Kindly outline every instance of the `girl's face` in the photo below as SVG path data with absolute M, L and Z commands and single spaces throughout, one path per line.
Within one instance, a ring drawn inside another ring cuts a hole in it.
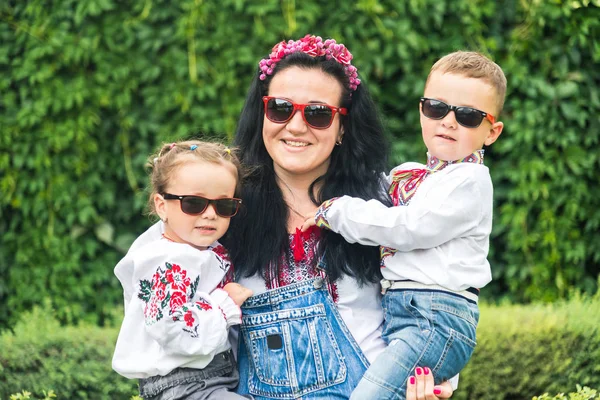
M 157 213 L 165 223 L 165 235 L 175 242 L 188 244 L 203 250 L 223 236 L 229 227 L 230 219 L 219 216 L 215 211 L 213 204 L 209 204 L 207 208 L 201 215 L 186 215 L 181 209 L 180 200 L 166 200 L 159 194 L 155 194 L 154 199 Z M 167 193 L 180 196 L 187 195 L 196 195 L 210 199 L 233 198 L 237 182 L 236 170 L 232 163 L 218 163 L 190 160 L 174 170 L 166 189 Z
M 264 117 L 264 122 L 262 135 L 266 149 L 273 160 L 275 172 L 280 177 L 285 176 L 307 178 L 311 181 L 326 173 L 330 161 L 330 157 L 336 142 L 341 136 L 340 116 L 336 113 L 331 126 L 325 129 L 316 129 L 307 125 L 302 116 L 301 111 L 297 111 L 290 120 L 284 123 L 275 123 Z M 336 107 L 340 106 L 342 86 L 335 78 L 317 69 L 302 69 L 298 67 L 291 67 L 274 75 L 269 87 L 268 95 L 288 100 L 294 103 L 304 104 L 313 103 L 323 103 Z

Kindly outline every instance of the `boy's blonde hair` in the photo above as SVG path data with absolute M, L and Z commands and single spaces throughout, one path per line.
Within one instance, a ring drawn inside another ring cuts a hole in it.
M 498 117 L 503 108 L 506 93 L 507 81 L 505 76 L 500 66 L 484 55 L 480 53 L 471 51 L 456 51 L 445 56 L 438 60 L 432 67 L 428 76 L 425 86 L 429 83 L 430 78 L 434 72 L 449 73 L 460 75 L 470 78 L 482 79 L 496 90 L 496 108 L 494 116 Z
M 164 193 L 173 174 L 179 167 L 189 162 L 198 161 L 213 163 L 217 165 L 227 163 L 232 165 L 235 169 L 236 179 L 235 197 L 239 197 L 241 192 L 241 181 L 243 173 L 241 164 L 234 148 L 230 148 L 220 143 L 208 142 L 192 140 L 173 143 L 167 143 L 162 145 L 156 154 L 150 156 L 146 165 L 150 171 L 150 180 L 149 197 L 147 206 L 149 214 L 156 215 L 156 211 L 154 203 L 154 195 Z

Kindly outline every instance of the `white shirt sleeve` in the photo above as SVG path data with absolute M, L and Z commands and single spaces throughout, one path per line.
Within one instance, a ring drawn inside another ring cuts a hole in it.
M 393 207 L 389 208 L 375 200 L 366 201 L 346 196 L 333 200 L 330 206 L 320 213 L 332 230 L 340 234 L 351 243 L 357 242 L 364 245 L 377 245 L 386 246 L 404 252 L 413 250 L 434 248 L 452 239 L 466 235 L 477 226 L 481 218 L 482 212 L 480 189 L 476 180 L 467 175 L 458 175 L 454 177 L 450 176 L 435 185 L 430 186 L 426 193 L 420 193 L 422 200 L 413 205 Z
M 199 251 L 188 246 L 191 251 L 166 252 L 144 260 L 136 266 L 134 278 L 137 282 L 137 297 L 142 302 L 133 302 L 132 306 L 137 303 L 142 306 L 143 319 L 139 322 L 144 324 L 145 330 L 162 348 L 166 355 L 213 355 L 227 343 L 229 326 L 241 323 L 241 311 L 224 290 L 215 288 L 223 276 L 223 260 L 212 251 Z M 136 312 L 134 309 L 125 312 Z

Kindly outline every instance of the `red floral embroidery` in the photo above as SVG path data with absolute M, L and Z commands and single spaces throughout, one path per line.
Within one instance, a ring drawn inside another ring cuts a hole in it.
M 187 299 L 185 293 L 181 292 L 173 292 L 171 295 L 169 306 L 171 313 L 173 313 L 179 308 L 187 302 Z
M 176 264 L 166 262 L 164 268 L 160 266 L 152 276 L 152 280 L 140 280 L 138 297 L 145 302 L 144 315 L 147 325 L 152 325 L 161 320 L 166 313 L 174 322 L 185 322 L 183 330 L 193 337 L 197 337 L 199 328 L 193 313 L 194 308 L 201 311 L 207 311 L 213 308 L 205 298 L 200 298 L 195 301 L 197 288 L 199 283 L 199 275 L 193 281 L 187 275 L 187 271 Z
M 218 258 L 221 263 L 221 268 L 225 273 L 224 277 L 217 287 L 222 289 L 226 284 L 234 281 L 234 269 L 227 251 L 225 247 L 221 245 L 219 245 L 209 249 L 216 254 Z
M 171 283 L 171 286 L 179 290 L 185 291 L 190 284 L 190 280 L 187 276 L 187 270 L 182 270 L 180 266 L 176 264 L 172 264 L 172 268 L 167 270 L 165 275 L 168 283 Z
M 184 317 L 184 319 L 186 323 L 187 326 L 192 327 L 195 321 L 192 315 L 192 313 L 191 311 L 187 311 Z
M 200 309 L 205 310 L 211 310 L 212 308 L 212 307 L 208 302 L 204 301 L 198 301 L 197 300 L 196 305 L 200 307 Z

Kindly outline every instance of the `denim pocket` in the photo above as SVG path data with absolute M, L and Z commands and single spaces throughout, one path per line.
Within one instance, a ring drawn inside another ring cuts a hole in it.
M 478 306 L 459 296 L 438 292 L 433 295 L 432 300 L 431 309 L 434 311 L 441 311 L 450 314 L 463 320 L 471 325 L 475 329 L 478 323 L 479 317 L 479 311 Z M 468 333 L 462 332 L 468 336 L 475 336 Z
M 322 304 L 308 307 L 261 313 L 243 316 L 241 331 L 244 338 L 246 349 L 253 365 L 248 380 L 249 393 L 259 396 L 288 398 L 331 386 L 343 382 L 346 378 L 347 371 L 342 354 Z

